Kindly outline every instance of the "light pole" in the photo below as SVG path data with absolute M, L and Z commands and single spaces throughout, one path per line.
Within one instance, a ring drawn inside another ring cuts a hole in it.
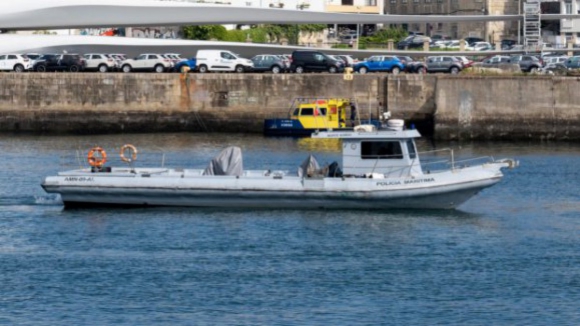
M 356 50 L 360 49 L 359 48 L 360 30 L 359 28 L 360 26 L 358 19 L 357 20 L 357 25 L 356 23 L 357 28 L 356 43 Z M 356 6 L 357 10 L 357 15 L 360 14 L 360 6 Z
M 521 44 L 521 0 L 518 0 L 518 22 L 517 39 L 518 45 Z

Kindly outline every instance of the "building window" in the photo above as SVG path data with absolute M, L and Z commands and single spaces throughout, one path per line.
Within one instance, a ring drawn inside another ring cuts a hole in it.
M 395 4 L 396 2 L 396 0 L 390 0 L 390 3 Z
M 565 13 L 568 14 L 572 14 L 572 2 L 570 1 L 566 1 L 565 4 Z
M 346 5 L 351 6 L 353 5 L 353 0 L 342 0 L 342 5 Z
M 365 2 L 365 6 L 377 6 L 377 0 L 366 0 Z

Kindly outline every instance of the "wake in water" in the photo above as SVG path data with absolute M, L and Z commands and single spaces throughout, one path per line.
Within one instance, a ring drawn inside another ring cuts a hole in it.
M 33 206 L 37 205 L 48 206 L 62 206 L 63 204 L 61 197 L 57 194 L 58 195 L 36 195 L 32 197 L 28 196 L 3 197 L 0 202 L 0 206 Z
M 56 194 L 57 195 L 52 195 L 34 196 L 34 204 L 39 205 L 47 205 L 51 206 L 58 205 L 60 206 L 64 204 L 63 203 L 60 195 Z

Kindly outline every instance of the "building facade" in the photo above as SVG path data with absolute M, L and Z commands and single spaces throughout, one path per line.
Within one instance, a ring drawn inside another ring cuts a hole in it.
M 522 6 L 522 0 L 385 0 L 384 10 L 385 14 L 400 15 L 499 15 L 518 14 L 518 6 Z M 518 22 L 506 21 L 498 21 L 496 22 L 467 22 L 445 23 L 431 23 L 423 24 L 411 23 L 407 24 L 391 25 L 391 27 L 400 27 L 411 32 L 423 33 L 428 36 L 439 35 L 445 36 L 454 39 L 461 39 L 467 37 L 478 37 L 493 43 L 499 42 L 503 39 L 512 39 L 516 40 L 518 36 Z
M 557 34 L 555 35 L 553 43 L 563 46 L 568 43 L 572 43 L 577 44 L 580 42 L 580 20 L 576 19 L 561 19 L 560 22 L 560 26 L 559 35 Z M 559 7 L 559 11 L 555 13 L 568 14 L 576 14 L 580 13 L 580 1 L 568 0 L 562 0 L 558 1 Z

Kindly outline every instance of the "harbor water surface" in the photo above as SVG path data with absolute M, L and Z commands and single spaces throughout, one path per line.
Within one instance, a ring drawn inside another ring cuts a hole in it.
M 137 166 L 204 167 L 224 146 L 235 145 L 242 147 L 246 169 L 294 170 L 312 152 L 322 164 L 339 159 L 340 143 L 308 139 L 272 138 L 235 134 L 158 134 L 148 135 L 76 136 L 34 136 L 0 135 L 0 325 L 480 325 L 580 325 L 580 144 L 540 142 L 522 143 L 437 143 L 436 148 L 453 147 L 458 158 L 475 156 L 514 157 L 520 161 L 520 168 L 505 171 L 505 178 L 453 211 L 407 210 L 395 211 L 301 210 L 234 210 L 183 208 L 87 209 L 64 210 L 58 197 L 45 194 L 40 186 L 43 176 L 84 165 L 87 150 L 97 144 L 107 149 L 113 165 L 121 165 L 117 153 L 122 144 L 131 143 L 140 148 Z M 435 144 L 419 142 L 419 151 L 431 150 Z

